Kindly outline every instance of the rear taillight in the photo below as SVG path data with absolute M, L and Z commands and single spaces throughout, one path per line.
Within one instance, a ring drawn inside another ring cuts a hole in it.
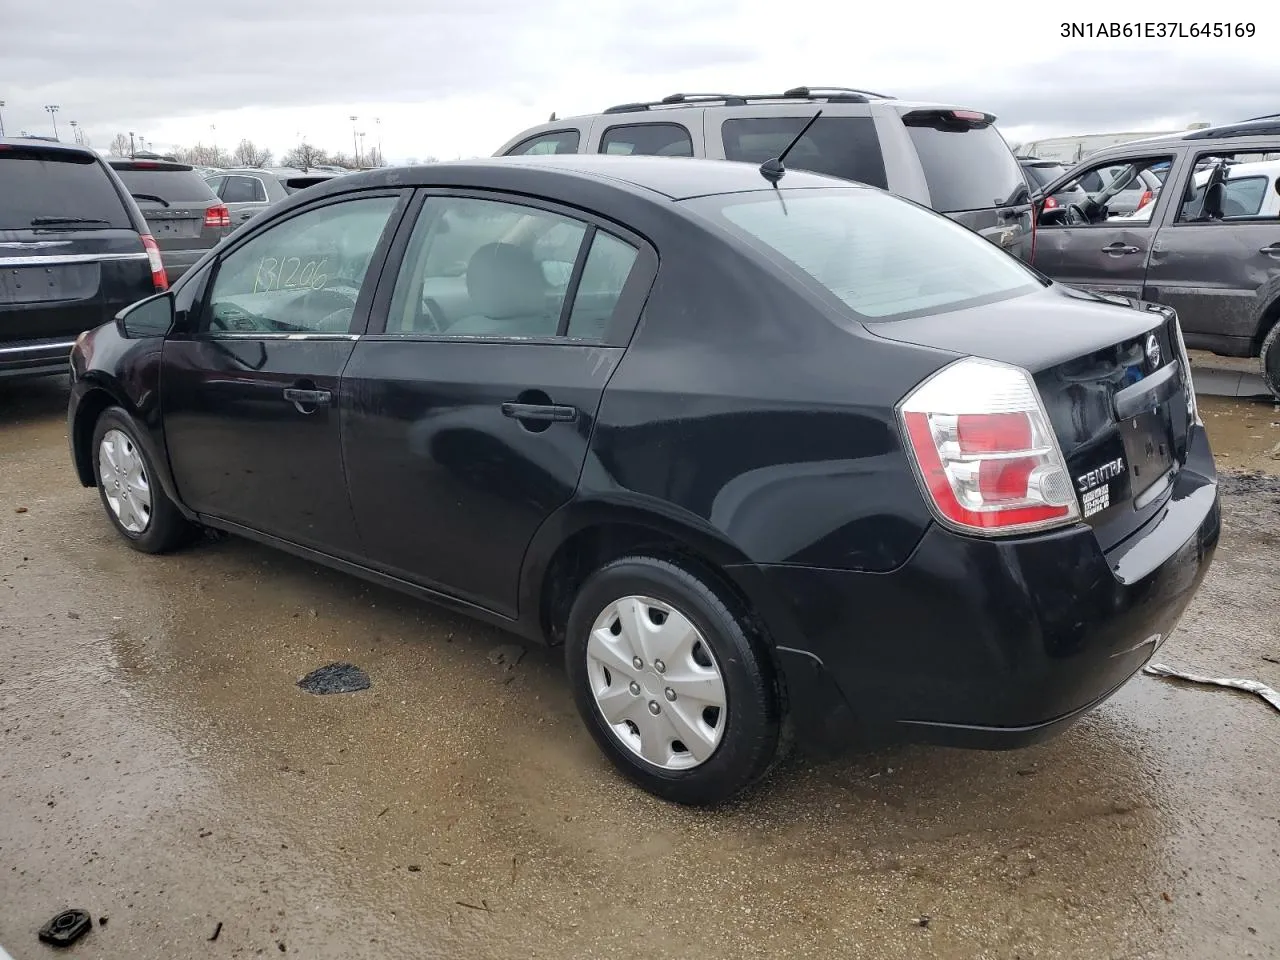
M 1175 316 L 1173 325 L 1176 337 L 1176 344 L 1179 355 L 1179 361 L 1182 367 L 1184 398 L 1186 402 L 1188 415 L 1191 421 L 1198 425 L 1203 425 L 1202 421 L 1198 414 L 1198 409 L 1192 377 L 1191 365 L 1181 330 L 1180 320 Z
M 153 237 L 144 233 L 141 238 L 150 266 L 153 283 L 157 292 L 168 290 L 167 274 L 164 267 L 159 249 Z
M 1018 367 L 977 358 L 967 358 L 950 365 L 917 387 L 898 408 L 908 447 L 931 508 L 943 523 L 962 532 L 995 535 L 1056 527 L 1079 519 L 1079 508 L 1060 449 L 1030 374 Z
M 204 222 L 204 226 L 213 228 L 228 227 L 232 224 L 229 209 L 224 205 L 215 205 L 207 208 Z
M 1052 196 L 1047 196 L 1044 201 L 1044 209 L 1054 209 L 1059 206 L 1058 201 Z
M 1135 210 L 1140 210 L 1154 199 L 1154 193 L 1150 190 L 1145 190 L 1142 194 Z

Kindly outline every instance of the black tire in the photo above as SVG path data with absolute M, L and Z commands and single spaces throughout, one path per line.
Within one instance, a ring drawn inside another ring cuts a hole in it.
M 1280 321 L 1276 321 L 1264 340 L 1260 352 L 1260 372 L 1266 386 L 1276 400 L 1280 402 Z
M 598 745 L 623 775 L 650 793 L 672 802 L 709 807 L 728 801 L 765 776 L 778 756 L 783 725 L 777 683 L 769 653 L 742 615 L 735 613 L 708 583 L 695 574 L 671 562 L 645 556 L 630 556 L 611 562 L 592 575 L 579 590 L 568 619 L 565 647 L 567 672 L 578 711 Z M 593 623 L 612 603 L 629 596 L 649 597 L 671 607 L 690 621 L 710 648 L 723 680 L 726 701 L 721 738 L 707 759 L 687 769 L 669 770 L 648 761 L 623 744 L 605 719 L 593 693 L 587 651 Z
M 197 530 L 181 513 L 163 489 L 154 465 L 145 448 L 138 440 L 140 429 L 126 411 L 119 407 L 110 407 L 101 414 L 94 426 L 91 455 L 95 479 L 101 502 L 109 520 L 129 545 L 140 552 L 155 554 L 168 552 L 190 541 Z M 129 530 L 116 514 L 109 501 L 109 491 L 115 488 L 115 478 L 103 479 L 100 452 L 104 436 L 114 429 L 125 435 L 141 461 L 151 498 L 150 515 L 141 530 Z

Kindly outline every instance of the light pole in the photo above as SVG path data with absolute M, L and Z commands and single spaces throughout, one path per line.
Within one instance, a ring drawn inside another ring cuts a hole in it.
M 358 136 L 356 129 L 356 122 L 359 118 L 355 115 L 352 115 L 348 118 L 351 120 L 353 127 L 353 151 L 356 155 L 356 162 L 358 167 L 359 163 L 358 157 L 359 155 Z
M 381 123 L 380 118 L 375 118 L 375 123 L 377 131 L 378 151 L 377 158 L 379 167 L 381 166 L 384 160 L 383 153 L 383 141 L 381 129 Z
M 130 157 L 133 158 L 136 154 L 136 150 L 134 140 L 135 135 L 133 131 L 129 131 L 130 153 Z
M 45 105 L 44 109 L 52 116 L 54 139 L 58 140 L 57 126 L 56 121 L 56 114 L 60 108 L 57 104 L 52 105 Z
M 71 120 L 69 122 L 73 132 L 73 141 L 78 144 L 80 143 L 80 138 L 77 121 Z
M 357 166 L 362 168 L 364 164 L 363 143 L 365 135 L 363 131 L 358 134 L 359 140 L 359 148 L 357 154 Z
M 4 137 L 4 133 L 3 120 L 2 115 L 0 115 L 0 137 Z M 0 99 L 0 112 L 5 105 L 5 101 Z

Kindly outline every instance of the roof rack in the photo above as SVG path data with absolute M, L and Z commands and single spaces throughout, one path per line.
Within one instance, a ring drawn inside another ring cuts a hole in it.
M 1261 117 L 1251 121 L 1245 121 L 1223 126 L 1196 130 L 1183 135 L 1182 140 L 1193 140 L 1219 139 L 1240 136 L 1273 136 L 1280 135 L 1280 119 L 1270 123 L 1263 122 L 1274 118 L 1266 117 Z
M 890 96 L 873 92 L 843 87 L 818 87 L 798 86 L 779 94 L 753 94 L 747 95 L 716 93 L 674 93 L 659 100 L 619 104 L 606 109 L 602 112 L 607 115 L 645 111 L 655 108 L 674 107 L 707 103 L 721 103 L 726 106 L 744 106 L 750 101 L 805 100 L 821 99 L 830 102 L 865 103 L 872 99 L 896 99 Z
M 1238 123 L 1248 123 L 1263 120 L 1280 118 L 1280 113 L 1275 113 L 1252 118 L 1242 121 L 1238 121 Z

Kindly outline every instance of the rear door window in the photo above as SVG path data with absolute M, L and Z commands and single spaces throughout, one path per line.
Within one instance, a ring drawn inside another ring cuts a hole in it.
M 691 135 L 683 125 L 670 123 L 647 123 L 611 127 L 603 134 L 599 148 L 599 153 L 629 155 L 694 157 L 694 153 Z
M 236 176 L 227 176 L 222 188 L 221 199 L 227 203 L 264 202 L 267 200 L 263 184 L 256 177 Z
M 208 203 L 216 198 L 210 188 L 194 171 L 148 169 L 117 169 L 118 174 L 131 194 L 139 194 L 159 197 L 167 204 L 187 204 Z M 155 203 L 154 199 L 142 202 Z
M 931 197 L 930 207 L 940 212 L 951 213 L 1020 204 L 1028 201 L 1026 184 L 1017 162 L 1003 138 L 993 126 L 965 127 L 951 124 L 922 122 L 906 124 L 906 128 L 920 160 Z
M 546 133 L 523 141 L 507 151 L 507 156 L 522 155 L 571 154 L 577 153 L 580 145 L 580 134 L 577 128 Z
M 132 229 L 133 225 L 122 200 L 106 169 L 93 156 L 66 151 L 45 150 L 9 146 L 0 153 L 0 229 L 29 229 L 33 227 L 112 228 Z
M 791 168 L 800 169 L 885 188 L 887 181 L 882 153 L 873 120 L 868 117 L 824 117 L 818 118 L 787 156 L 786 165 Z M 724 121 L 721 128 L 725 157 L 730 160 L 759 164 L 778 156 L 809 121 L 809 116 L 731 119 Z

